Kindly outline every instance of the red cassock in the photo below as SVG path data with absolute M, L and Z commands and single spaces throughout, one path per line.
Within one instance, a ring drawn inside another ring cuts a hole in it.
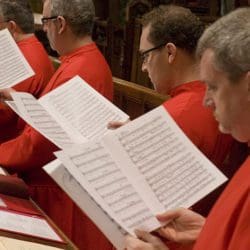
M 27 125 L 21 135 L 14 139 L 0 145 L 0 164 L 9 170 L 17 172 L 26 182 L 29 186 L 32 197 L 40 206 L 72 241 L 81 249 L 112 249 L 112 245 L 97 228 L 78 208 L 71 200 L 57 185 L 42 169 L 42 166 L 55 158 L 53 154 L 58 148 L 37 132 L 31 127 Z M 111 100 L 113 96 L 113 85 L 111 72 L 104 58 L 94 43 L 82 47 L 67 55 L 61 58 L 62 63 L 54 75 L 41 95 L 44 95 L 64 83 L 68 80 L 77 75 L 81 77 L 104 96 Z
M 33 95 L 38 98 L 48 83 L 54 72 L 54 68 L 43 46 L 34 35 L 31 36 L 20 41 L 17 44 L 19 48 L 22 52 L 24 56 L 34 71 L 35 75 L 29 78 L 14 86 L 13 88 L 18 91 L 27 92 Z M 20 131 L 23 127 L 24 123 L 17 123 L 21 121 L 16 114 L 9 108 L 7 106 L 0 103 L 0 141 L 1 143 L 7 140 L 9 140 L 17 136 Z
M 206 249 L 219 250 L 245 250 L 250 249 L 250 158 L 249 156 L 232 179 L 213 208 L 207 219 L 202 231 L 195 245 L 194 250 L 202 250 Z

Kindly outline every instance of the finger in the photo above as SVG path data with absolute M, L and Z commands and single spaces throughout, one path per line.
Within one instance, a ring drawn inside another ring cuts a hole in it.
M 177 218 L 181 216 L 186 209 L 182 208 L 178 208 L 176 209 L 167 211 L 167 212 L 160 214 L 156 215 L 157 219 L 162 222 L 166 223 L 166 224 Z
M 161 228 L 158 230 L 157 231 L 158 234 L 162 237 L 168 240 L 172 241 L 176 241 L 176 231 L 170 227 L 165 228 L 167 227 L 163 228 Z
M 131 236 L 126 236 L 125 239 L 125 245 L 127 250 L 140 250 L 147 249 L 146 243 L 141 240 Z
M 12 98 L 11 93 L 16 92 L 15 90 L 11 88 L 9 88 L 1 90 L 0 94 L 1 96 L 1 100 L 2 102 L 6 100 L 12 100 Z
M 124 125 L 125 123 L 120 122 L 116 121 L 112 121 L 108 123 L 107 128 L 110 129 L 115 129 L 120 127 Z
M 151 249 L 168 250 L 167 246 L 163 243 L 159 237 L 155 236 L 150 233 L 143 231 L 139 230 L 135 230 L 135 233 L 137 237 L 145 242 L 150 243 L 151 246 L 153 246 L 149 249 Z
M 159 238 L 156 236 L 154 236 L 150 233 L 143 231 L 139 230 L 135 230 L 135 233 L 138 238 L 146 242 L 154 244 L 158 242 Z

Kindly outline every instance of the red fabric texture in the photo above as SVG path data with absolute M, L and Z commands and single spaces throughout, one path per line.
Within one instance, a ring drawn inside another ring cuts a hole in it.
M 28 185 L 31 193 L 31 196 L 38 204 L 59 227 L 80 249 L 112 249 L 113 247 L 100 231 L 97 228 L 76 206 L 71 200 L 42 169 L 42 166 L 55 158 L 53 152 L 59 149 L 31 127 L 27 125 L 21 135 L 14 139 L 0 145 L 1 154 L 0 157 L 0 164 L 9 170 L 18 172 Z M 82 47 L 67 55 L 61 58 L 62 63 L 54 75 L 41 95 L 44 95 L 64 83 L 68 80 L 77 75 L 81 77 L 104 96 L 111 100 L 113 96 L 113 85 L 111 72 L 104 58 L 94 43 Z
M 52 76 L 54 72 L 54 68 L 43 46 L 34 35 L 31 36 L 20 41 L 17 44 L 19 48 L 30 65 L 34 71 L 35 75 L 19 83 L 13 87 L 17 91 L 28 92 L 38 98 L 46 86 Z M 24 125 L 24 123 L 18 123 L 18 116 L 9 108 L 7 106 L 0 103 L 0 141 L 1 143 L 17 136 L 21 129 Z M 21 127 L 17 125 L 22 125 Z
M 201 233 L 195 245 L 194 250 L 202 250 L 206 249 L 221 250 L 244 250 L 249 249 L 250 245 L 250 180 L 250 158 L 249 156 L 232 179 L 215 205 L 208 217 Z

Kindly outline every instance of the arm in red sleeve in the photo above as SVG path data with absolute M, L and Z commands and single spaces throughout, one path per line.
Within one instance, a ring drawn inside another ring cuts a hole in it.
M 18 172 L 26 171 L 32 169 L 41 167 L 56 157 L 53 154 L 54 151 L 58 150 L 58 148 L 30 126 L 26 126 L 22 134 L 16 138 L 1 144 L 0 147 L 0 165 L 8 170 Z

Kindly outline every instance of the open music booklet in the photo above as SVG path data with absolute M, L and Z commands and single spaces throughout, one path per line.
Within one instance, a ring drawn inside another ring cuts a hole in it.
M 65 244 L 64 240 L 61 237 L 56 230 L 49 222 L 38 208 L 36 208 L 32 202 L 28 199 L 24 199 L 17 197 L 0 194 L 0 235 L 8 235 L 9 237 L 18 238 L 18 236 L 22 236 L 28 240 L 36 241 L 43 239 L 47 244 L 51 244 L 50 241 L 54 242 L 61 246 Z
M 34 73 L 32 69 L 19 49 L 16 43 L 9 32 L 8 29 L 5 29 L 0 31 L 0 56 L 1 60 L 0 65 L 0 89 L 3 89 L 11 87 L 24 80 L 34 75 Z
M 64 84 L 53 90 L 42 97 L 38 100 L 29 93 L 17 92 L 11 93 L 13 101 L 6 102 L 14 111 L 33 127 L 60 148 L 69 147 L 76 143 L 77 144 L 85 142 L 102 136 L 109 131 L 107 128 L 107 123 L 112 120 L 119 121 L 126 121 L 129 117 L 100 94 L 96 91 L 82 79 L 78 75 Z
M 225 176 L 195 147 L 176 124 L 164 108 L 161 106 L 122 127 L 104 136 L 100 139 L 71 147 L 55 153 L 59 161 L 57 160 L 47 165 L 45 169 L 95 223 L 118 249 L 122 249 L 124 232 L 134 235 L 134 229 L 142 229 L 148 231 L 155 230 L 161 226 L 155 215 L 176 207 L 189 207 L 198 201 L 227 180 Z

